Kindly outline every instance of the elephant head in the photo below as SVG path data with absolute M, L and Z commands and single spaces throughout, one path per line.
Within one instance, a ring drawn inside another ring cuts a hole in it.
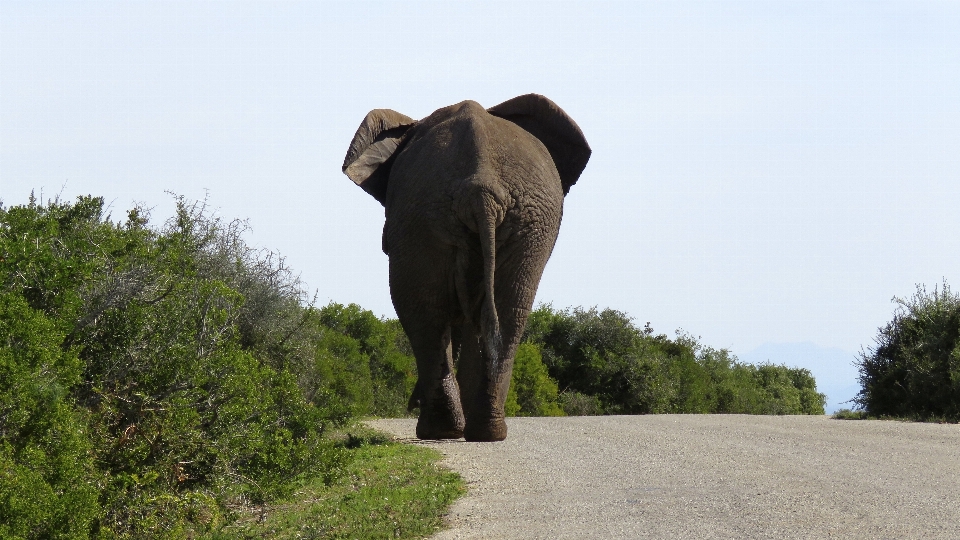
M 398 317 L 411 342 L 417 361 L 419 379 L 410 404 L 421 407 L 417 435 L 422 438 L 466 437 L 470 440 L 502 440 L 506 435 L 503 410 L 515 353 L 544 268 L 559 232 L 563 200 L 586 166 L 591 150 L 577 124 L 557 105 L 543 96 L 528 93 L 486 110 L 472 100 L 442 108 L 418 122 L 392 110 L 376 109 L 367 114 L 351 142 L 342 169 L 349 178 L 385 206 L 384 250 L 389 256 L 391 294 Z

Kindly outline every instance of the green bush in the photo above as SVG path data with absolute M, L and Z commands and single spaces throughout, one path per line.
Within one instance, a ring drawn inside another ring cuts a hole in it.
M 755 365 L 737 364 L 732 367 L 729 378 L 721 383 L 722 398 L 715 412 L 727 413 L 768 414 L 780 415 L 789 414 L 824 414 L 824 396 L 816 391 L 815 381 L 808 370 L 770 364 Z
M 853 410 L 845 408 L 837 411 L 833 414 L 832 418 L 842 420 L 862 420 L 870 418 L 864 411 L 858 410 Z
M 389 417 L 407 416 L 407 403 L 416 381 L 416 363 L 408 340 L 397 320 L 377 318 L 372 312 L 354 304 L 346 306 L 334 302 L 319 310 L 319 319 L 324 326 L 358 342 L 360 353 L 365 357 L 369 367 L 369 375 L 372 386 L 372 399 L 370 409 L 358 413 Z
M 521 343 L 518 348 L 515 357 L 511 383 L 506 402 L 505 411 L 507 416 L 560 416 L 564 414 L 558 403 L 558 391 L 557 384 L 549 375 L 546 367 L 543 363 L 539 347 L 532 343 Z
M 84 417 L 70 403 L 68 390 L 79 382 L 80 362 L 73 350 L 63 351 L 60 346 L 64 336 L 43 314 L 29 307 L 21 296 L 0 292 L 0 517 L 0 538 L 83 538 L 99 513 L 98 494 L 102 476 L 96 470 L 91 454 L 90 442 L 84 432 Z
M 598 397 L 568 390 L 560 393 L 558 397 L 558 402 L 565 415 L 574 416 L 594 416 L 603 414 L 603 406 Z
M 893 299 L 898 305 L 892 321 L 879 330 L 875 347 L 861 353 L 858 365 L 862 389 L 853 401 L 871 417 L 889 416 L 922 420 L 935 420 L 960 421 L 960 297 L 951 291 L 945 281 L 941 288 L 928 293 L 921 285 L 910 299 Z
M 558 401 L 568 414 L 726 413 L 763 414 L 824 414 L 825 396 L 817 392 L 814 379 L 807 370 L 770 365 L 756 366 L 740 363 L 727 351 L 702 346 L 694 337 L 679 331 L 673 341 L 664 335 L 655 335 L 649 324 L 638 329 L 626 314 L 610 309 L 602 310 L 577 308 L 557 312 L 547 305 L 540 307 L 531 314 L 523 340 L 539 345 L 550 377 L 554 378 L 562 390 Z
M 159 230 L 150 229 L 145 211 L 132 209 L 123 224 L 104 216 L 102 198 L 83 197 L 72 203 L 29 204 L 0 210 L 0 429 L 3 433 L 0 486 L 0 532 L 8 536 L 177 538 L 215 527 L 235 508 L 289 495 L 303 477 L 335 477 L 343 453 L 321 439 L 325 428 L 356 411 L 342 403 L 363 398 L 349 381 L 352 373 L 362 380 L 366 364 L 349 355 L 333 332 L 313 323 L 298 281 L 271 254 L 250 249 L 240 239 L 246 225 L 210 217 L 204 205 L 178 200 L 178 214 Z M 336 396 L 321 403 L 307 400 L 299 383 L 307 378 L 301 368 L 323 362 L 327 351 L 347 365 L 321 373 L 323 391 Z
M 337 425 L 343 425 L 351 418 L 370 414 L 373 403 L 373 389 L 368 356 L 361 351 L 361 345 L 357 340 L 323 326 L 318 317 L 313 316 L 310 323 L 316 325 L 317 334 L 314 363 L 298 371 L 302 380 L 301 387 L 306 389 L 308 398 L 322 410 L 327 411 L 328 417 Z

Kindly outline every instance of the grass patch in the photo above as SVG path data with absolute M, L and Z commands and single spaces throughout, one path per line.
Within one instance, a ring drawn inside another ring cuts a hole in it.
M 328 539 L 353 538 L 375 539 L 421 538 L 432 534 L 441 529 L 443 515 L 452 502 L 465 493 L 465 483 L 456 473 L 438 467 L 439 453 L 431 449 L 394 442 L 381 433 L 365 428 L 353 428 L 342 439 L 341 444 L 349 453 L 350 457 L 340 476 L 328 484 L 321 479 L 310 482 L 298 491 L 290 501 L 261 508 L 206 538 L 213 540 L 266 538 Z

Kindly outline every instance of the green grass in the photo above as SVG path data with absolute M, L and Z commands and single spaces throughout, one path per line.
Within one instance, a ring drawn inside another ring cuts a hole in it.
M 438 466 L 439 453 L 431 449 L 394 442 L 382 434 L 363 428 L 354 428 L 344 440 L 342 444 L 350 453 L 350 460 L 339 477 L 328 485 L 321 480 L 314 481 L 301 488 L 289 501 L 269 506 L 248 514 L 232 524 L 209 536 L 210 540 L 266 538 L 291 539 L 388 539 L 422 538 L 441 530 L 443 516 L 452 502 L 465 493 L 465 485 L 460 476 Z

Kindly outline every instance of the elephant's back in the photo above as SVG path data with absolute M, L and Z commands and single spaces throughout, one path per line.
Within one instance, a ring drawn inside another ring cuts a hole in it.
M 438 110 L 420 122 L 392 168 L 388 191 L 388 206 L 428 205 L 433 201 L 449 201 L 465 195 L 471 191 L 471 184 L 486 182 L 497 184 L 518 200 L 534 194 L 541 198 L 546 195 L 556 196 L 562 201 L 562 189 L 557 171 L 549 152 L 540 140 L 512 122 L 492 115 L 475 102 L 465 102 Z

